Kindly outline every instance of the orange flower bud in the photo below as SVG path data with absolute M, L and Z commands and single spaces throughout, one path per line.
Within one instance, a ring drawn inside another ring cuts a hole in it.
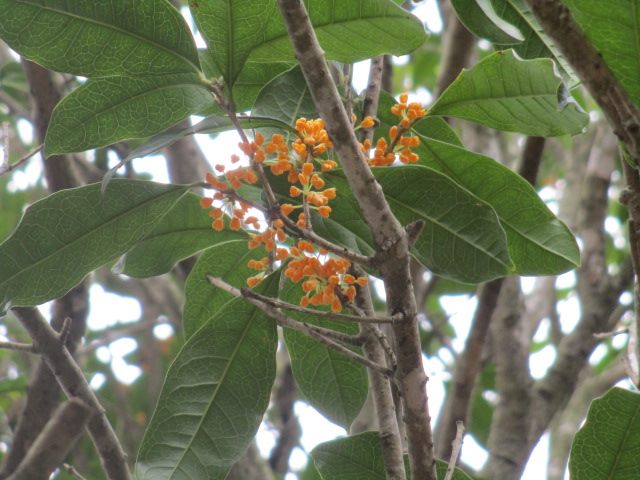
M 212 228 L 217 231 L 222 231 L 224 228 L 224 222 L 222 218 L 216 218 L 212 223 Z
M 325 182 L 319 175 L 315 174 L 311 177 L 311 182 L 314 188 L 319 189 L 323 188 L 325 184 Z
M 249 277 L 246 282 L 249 288 L 250 287 L 251 288 L 256 286 L 257 285 L 261 282 L 262 278 L 258 276 L 251 276 L 253 277 Z
M 236 231 L 240 230 L 241 226 L 241 224 L 240 219 L 234 216 L 231 220 L 229 225 L 231 230 L 235 230 Z
M 302 190 L 295 186 L 291 186 L 289 191 L 289 195 L 292 197 L 297 197 L 301 195 L 303 193 Z
M 355 283 L 356 279 L 355 277 L 349 274 L 345 274 L 343 278 L 346 284 L 351 284 Z
M 211 207 L 213 202 L 213 198 L 209 198 L 205 197 L 200 199 L 200 203 L 201 207 L 206 209 Z
M 286 216 L 287 216 L 294 210 L 294 206 L 290 204 L 282 204 L 280 208 L 282 214 Z
M 326 160 L 322 162 L 322 167 L 321 167 L 323 172 L 328 172 L 332 170 L 337 167 L 337 163 L 335 161 L 331 160 Z
M 326 198 L 330 200 L 336 198 L 336 188 L 328 188 L 322 192 L 322 195 Z
M 363 287 L 367 285 L 368 283 L 368 278 L 366 277 L 358 277 L 356 280 L 359 286 Z
M 370 128 L 374 126 L 375 124 L 375 120 L 370 116 L 368 116 L 364 118 L 360 125 L 361 128 Z
M 331 207 L 327 206 L 322 206 L 318 208 L 318 212 L 322 217 L 327 218 L 329 217 L 332 210 Z
M 400 103 L 405 104 L 407 103 L 408 99 L 408 94 L 406 93 L 404 93 L 400 95 L 399 99 Z
M 342 305 L 340 301 L 337 297 L 334 297 L 334 298 L 331 304 L 331 308 L 332 312 L 337 313 L 341 312 L 342 310 Z

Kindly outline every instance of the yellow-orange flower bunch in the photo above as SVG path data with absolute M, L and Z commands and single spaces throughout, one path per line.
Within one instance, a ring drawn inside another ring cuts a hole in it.
M 415 102 L 408 103 L 408 95 L 403 93 L 400 97 L 400 102 L 391 107 L 391 112 L 400 119 L 398 125 L 392 126 L 389 131 L 389 141 L 383 137 L 378 139 L 374 150 L 373 158 L 369 159 L 370 166 L 387 166 L 392 164 L 398 155 L 400 161 L 405 164 L 414 163 L 419 160 L 419 156 L 410 149 L 417 146 L 420 142 L 419 137 L 405 134 L 410 131 L 411 126 L 417 121 L 424 117 L 426 113 L 425 109 L 419 103 Z M 367 155 L 372 146 L 370 141 L 366 140 L 362 145 L 363 150 Z
M 275 258 L 279 260 L 288 260 L 283 274 L 295 283 L 301 283 L 304 294 L 300 300 L 300 305 L 306 307 L 310 305 L 315 306 L 328 305 L 335 314 L 343 310 L 343 298 L 352 303 L 356 294 L 356 285 L 365 286 L 369 280 L 365 277 L 355 277 L 347 273 L 351 265 L 349 260 L 329 256 L 327 251 L 321 248 L 317 249 L 311 242 L 304 240 L 299 240 L 296 245 L 289 248 L 276 248 Z M 268 256 L 258 260 L 249 260 L 248 267 L 259 271 L 259 273 L 249 278 L 246 284 L 253 286 L 259 283 L 264 277 L 269 264 Z M 268 233 L 254 237 L 250 243 L 250 247 L 264 243 L 267 250 L 273 234 Z
M 254 140 L 239 143 L 239 147 L 249 158 L 251 165 L 260 164 L 270 169 L 275 176 L 287 173 L 290 185 L 289 194 L 292 198 L 303 198 L 303 204 L 284 203 L 280 207 L 281 214 L 288 217 L 297 209 L 303 209 L 305 204 L 323 217 L 328 217 L 331 212 L 328 202 L 336 197 L 336 188 L 326 188 L 322 173 L 332 171 L 337 165 L 335 161 L 322 157 L 333 146 L 321 120 L 300 118 L 295 123 L 296 138 L 288 144 L 283 135 L 275 134 L 267 142 L 262 134 L 256 133 Z M 286 262 L 284 273 L 286 277 L 297 283 L 302 282 L 303 296 L 300 301 L 301 305 L 329 305 L 334 312 L 342 311 L 342 300 L 352 301 L 355 297 L 357 285 L 366 285 L 366 277 L 355 278 L 347 273 L 351 265 L 350 261 L 332 256 L 323 249 L 317 249 L 312 243 L 300 239 L 295 246 L 285 247 L 287 237 L 282 219 L 272 219 L 264 231 L 250 235 L 249 249 L 262 247 L 270 254 L 259 260 L 249 260 L 248 267 L 259 272 L 247 279 L 247 285 L 252 288 L 264 278 L 273 260 Z M 243 185 L 257 182 L 257 176 L 253 168 L 239 168 L 228 171 L 222 166 L 216 166 L 216 170 L 221 176 L 207 175 L 207 183 L 217 190 L 212 198 L 201 199 L 202 207 L 210 210 L 209 214 L 213 219 L 212 227 L 217 230 L 225 229 L 224 211 L 230 215 L 229 228 L 237 230 L 247 225 L 258 231 L 260 226 L 257 217 L 247 216 L 250 206 L 231 193 Z M 302 211 L 297 218 L 297 225 L 302 228 L 310 228 L 309 220 Z M 363 122 L 367 129 L 375 123 L 371 118 L 369 123 Z M 231 159 L 234 164 L 240 160 L 235 154 Z M 220 201 L 220 205 L 213 206 L 214 200 Z

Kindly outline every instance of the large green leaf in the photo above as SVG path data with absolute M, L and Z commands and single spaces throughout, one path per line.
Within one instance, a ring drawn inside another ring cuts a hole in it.
M 515 265 L 515 271 L 522 275 L 555 275 L 577 267 L 580 263 L 580 253 L 575 239 L 569 230 L 547 207 L 538 196 L 534 188 L 520 176 L 492 159 L 456 146 L 430 139 L 423 138 L 420 147 L 414 150 L 421 156 L 420 163 L 441 172 L 493 207 L 507 235 L 510 256 Z
M 454 9 L 457 16 L 466 28 L 480 38 L 484 38 L 492 42 L 502 44 L 516 44 L 522 42 L 524 38 L 519 30 L 509 23 L 496 16 L 487 15 L 477 0 L 451 0 L 451 4 Z
M 360 434 L 347 437 L 320 444 L 312 450 L 311 455 L 323 480 L 385 480 L 383 456 L 378 432 L 366 432 Z M 443 480 L 446 474 L 447 462 L 436 460 L 437 479 Z M 457 467 L 451 480 L 468 480 L 472 479 L 464 472 Z M 405 455 L 405 465 L 409 460 Z
M 142 76 L 195 72 L 199 72 L 199 62 L 194 41 L 182 16 L 166 0 L 73 0 L 0 0 L 0 35 L 12 48 L 25 57 L 50 69 L 88 77 L 121 75 Z
M 317 111 L 305 79 L 300 68 L 296 67 L 281 74 L 265 85 L 258 96 L 252 109 L 252 113 L 276 118 L 289 125 L 293 126 L 298 118 L 317 118 Z
M 229 230 L 217 232 L 212 229 L 211 219 L 200 205 L 199 201 L 201 197 L 193 193 L 189 193 L 178 201 L 157 225 L 150 234 L 138 243 L 130 251 L 126 253 L 119 266 L 120 272 L 133 277 L 147 277 L 159 275 L 170 271 L 177 262 L 213 245 L 231 240 L 240 240 L 246 244 L 248 237 L 244 232 L 236 232 Z
M 346 2 L 336 2 L 325 0 L 307 0 L 306 4 L 318 38 L 328 58 L 344 62 L 354 62 L 385 53 L 399 55 L 409 53 L 425 40 L 424 28 L 419 20 L 389 0 L 353 0 Z M 213 2 L 190 0 L 190 7 L 199 29 L 208 43 L 214 61 L 229 86 L 234 84 L 248 59 L 263 63 L 278 61 L 288 57 L 293 59 L 292 48 L 276 3 L 271 0 L 221 0 Z
M 514 45 L 510 42 L 503 43 L 495 41 L 496 48 L 513 48 L 522 58 L 529 59 L 542 58 L 546 57 L 554 60 L 562 74 L 572 87 L 578 81 L 568 63 L 553 41 L 546 34 L 538 22 L 525 0 L 477 0 L 485 13 L 497 24 L 501 21 L 506 21 L 517 27 L 525 39 L 521 43 Z
M 602 397 L 592 402 L 584 425 L 575 435 L 569 459 L 569 469 L 572 480 L 634 480 L 640 477 L 640 463 L 637 452 L 640 448 L 640 394 L 614 387 Z
M 467 283 L 475 283 L 506 275 L 511 272 L 513 266 L 509 256 L 506 235 L 493 208 L 444 175 L 430 168 L 418 165 L 397 167 L 376 168 L 374 172 L 394 213 L 402 224 L 406 225 L 417 220 L 425 221 L 425 226 L 412 251 L 419 261 L 436 274 Z M 332 220 L 342 225 L 364 241 L 371 243 L 368 229 L 360 214 L 356 199 L 352 195 L 342 174 L 336 173 L 327 175 L 329 185 L 337 188 L 339 198 L 331 204 L 333 211 L 331 215 Z
M 573 16 L 614 74 L 636 104 L 640 105 L 640 85 L 637 80 L 640 76 L 640 44 L 638 40 L 640 29 L 640 6 L 636 0 L 564 0 L 565 4 L 569 7 Z
M 45 153 L 49 155 L 81 151 L 108 145 L 122 140 L 134 138 L 144 138 L 157 133 L 193 114 L 201 112 L 214 100 L 195 74 L 183 74 L 143 78 L 111 77 L 90 80 L 62 100 L 54 110 L 45 141 Z
M 190 337 L 225 305 L 234 297 L 219 289 L 212 289 L 211 285 L 206 278 L 207 274 L 222 278 L 227 282 L 239 288 L 245 287 L 247 278 L 258 273 L 247 266 L 248 261 L 252 259 L 256 260 L 266 256 L 263 249 L 248 249 L 247 235 L 236 233 L 235 239 L 231 231 L 224 231 L 217 240 L 216 245 L 204 251 L 191 271 L 185 285 L 185 302 L 183 312 L 183 327 L 186 339 Z
M 232 97 L 236 113 L 250 110 L 262 88 L 270 81 L 281 73 L 291 68 L 296 63 L 291 59 L 287 58 L 270 62 L 258 62 L 250 60 L 247 61 L 232 87 Z M 222 73 L 218 68 L 208 50 L 199 50 L 202 67 L 207 78 L 216 79 L 222 77 Z M 216 106 L 214 111 L 206 113 L 226 113 Z
M 443 93 L 429 111 L 429 115 L 450 116 L 465 119 L 501 130 L 518 132 L 536 136 L 554 136 L 580 133 L 588 123 L 589 118 L 570 97 L 555 74 L 552 61 L 547 59 L 525 60 L 518 60 L 510 49 L 490 55 L 469 70 L 465 70 Z
M 276 374 L 275 355 L 278 341 L 275 323 L 254 306 L 240 298 L 227 304 L 188 340 L 169 369 L 157 406 L 140 448 L 136 465 L 137 480 L 223 480 L 229 468 L 245 450 L 256 432 L 269 402 L 270 393 Z M 274 275 L 262 285 L 261 292 L 272 295 L 276 294 L 279 275 Z
M 89 272 L 121 255 L 152 231 L 156 224 L 186 191 L 187 187 L 132 180 L 115 180 L 103 197 L 100 192 L 100 185 L 96 184 L 58 192 L 30 206 L 15 231 L 0 247 L 0 312 L 9 306 L 30 306 L 39 304 L 62 295 L 74 286 Z
M 361 365 L 300 332 L 284 328 L 284 336 L 291 361 L 291 367 L 299 389 L 309 403 L 332 421 L 348 429 L 348 428 L 359 412 L 366 399 L 368 391 L 368 381 L 366 369 Z M 302 315 L 290 313 L 292 317 L 308 324 L 317 325 L 347 334 L 358 334 L 358 326 L 354 323 L 340 322 L 316 318 L 311 315 Z M 280 298 L 291 303 L 297 304 L 303 295 L 300 285 L 287 281 L 280 292 Z

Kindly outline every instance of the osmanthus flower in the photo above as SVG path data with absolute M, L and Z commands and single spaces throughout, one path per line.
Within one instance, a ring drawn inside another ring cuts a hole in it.
M 389 131 L 389 140 L 383 137 L 379 138 L 376 143 L 373 156 L 369 161 L 370 165 L 375 166 L 387 166 L 393 164 L 397 157 L 404 164 L 414 163 L 419 160 L 419 156 L 410 149 L 417 147 L 420 143 L 419 137 L 412 135 L 404 135 L 410 131 L 411 126 L 426 115 L 426 110 L 417 102 L 408 103 L 408 96 L 405 94 L 401 94 L 399 103 L 392 106 L 391 112 L 399 118 L 399 124 L 391 127 Z M 371 148 L 371 142 L 367 140 L 362 145 L 363 152 L 368 153 Z
M 252 231 L 248 245 L 249 249 L 264 248 L 267 254 L 259 260 L 249 260 L 248 267 L 258 272 L 247 279 L 247 286 L 253 287 L 262 281 L 274 261 L 283 262 L 284 276 L 296 283 L 300 283 L 304 294 L 299 301 L 302 307 L 328 305 L 334 313 L 343 310 L 343 301 L 352 302 L 357 292 L 357 286 L 367 285 L 367 277 L 355 277 L 349 274 L 350 261 L 330 254 L 307 240 L 301 239 L 293 244 L 285 230 L 284 220 L 300 209 L 296 223 L 302 230 L 312 228 L 305 212 L 315 211 L 322 217 L 330 217 L 332 210 L 328 203 L 337 197 L 336 187 L 327 188 L 323 174 L 337 168 L 337 163 L 328 157 L 333 146 L 321 120 L 300 118 L 295 123 L 296 138 L 288 143 L 282 134 L 273 134 L 268 141 L 259 131 L 251 141 L 240 142 L 239 148 L 249 159 L 250 166 L 228 170 L 223 166 L 215 166 L 218 176 L 208 173 L 205 181 L 215 190 L 214 196 L 201 199 L 202 208 L 209 209 L 213 229 L 219 231 L 225 229 L 225 218 L 229 218 L 228 227 L 233 230 L 249 227 Z M 377 166 L 393 164 L 398 154 L 403 163 L 415 163 L 419 157 L 411 149 L 419 145 L 419 138 L 409 134 L 411 125 L 425 115 L 425 111 L 418 103 L 407 103 L 407 95 L 402 95 L 399 103 L 393 106 L 392 112 L 400 118 L 400 123 L 390 129 L 388 142 L 385 138 L 378 139 L 370 164 Z M 251 207 L 236 191 L 244 184 L 254 184 L 259 180 L 255 170 L 267 167 L 276 176 L 287 174 L 287 180 L 290 184 L 288 192 L 293 201 L 279 204 L 280 218 L 267 219 L 267 227 L 262 229 L 258 218 L 249 214 Z M 375 127 L 376 123 L 372 117 L 365 117 L 355 129 Z M 367 139 L 361 146 L 368 155 L 372 143 Z M 235 165 L 241 159 L 233 154 L 230 162 Z

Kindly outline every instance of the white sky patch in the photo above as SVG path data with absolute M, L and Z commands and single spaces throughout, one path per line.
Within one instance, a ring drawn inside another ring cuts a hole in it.
M 153 334 L 155 338 L 161 341 L 166 340 L 173 336 L 174 332 L 173 326 L 167 323 L 156 325 L 153 330 Z
M 486 450 L 476 442 L 476 440 L 470 435 L 465 435 L 462 448 L 461 457 L 460 456 L 462 462 L 467 464 L 475 470 L 481 470 L 483 466 L 488 458 L 488 454 Z
M 552 345 L 548 345 L 537 352 L 530 355 L 529 360 L 529 365 L 531 376 L 535 379 L 539 379 L 543 377 L 555 360 L 556 356 L 556 350 Z
M 601 343 L 594 349 L 589 358 L 589 363 L 592 365 L 596 365 L 605 358 L 609 350 L 607 346 Z
M 556 284 L 556 288 L 561 289 L 567 289 L 575 287 L 576 283 L 576 278 L 575 269 L 565 273 L 557 277 Z
M 581 315 L 581 308 L 579 300 L 575 294 L 570 294 L 567 298 L 557 302 L 557 310 L 560 317 L 560 322 L 563 333 L 567 334 L 573 331 L 579 320 Z
M 550 322 L 548 318 L 544 318 L 540 323 L 537 329 L 533 338 L 533 342 L 542 342 L 546 340 L 549 336 L 550 326 Z
M 440 302 L 444 310 L 450 315 L 449 322 L 455 330 L 456 336 L 452 341 L 453 348 L 459 353 L 464 347 L 464 343 L 469 331 L 473 314 L 477 304 L 476 296 L 472 297 L 467 295 L 448 295 L 440 297 Z
M 129 364 L 122 358 L 118 357 L 114 357 L 111 366 L 115 377 L 119 382 L 124 384 L 129 385 L 136 381 L 142 373 L 142 369 L 137 366 Z
M 141 310 L 139 302 L 135 299 L 131 297 L 126 297 L 107 292 L 98 284 L 92 284 L 89 291 L 89 297 L 90 310 L 87 322 L 88 327 L 93 330 L 100 330 L 114 325 L 118 323 L 130 323 L 138 320 L 141 315 Z
M 422 20 L 429 31 L 435 33 L 440 33 L 443 28 L 443 23 L 439 13 L 436 0 L 427 0 L 422 2 L 413 9 L 412 13 Z
M 546 477 L 546 467 L 548 458 L 549 444 L 549 439 L 548 434 L 544 434 L 534 449 L 527 464 L 521 480 L 540 480 Z
M 305 402 L 297 401 L 294 406 L 295 413 L 299 419 L 303 424 L 302 433 L 300 444 L 305 451 L 309 452 L 319 444 L 336 438 L 345 436 L 346 432 L 343 428 L 329 421 L 316 410 Z
M 106 376 L 102 373 L 97 373 L 92 376 L 92 377 L 89 382 L 90 387 L 95 391 L 99 390 L 104 384 L 106 381 Z

